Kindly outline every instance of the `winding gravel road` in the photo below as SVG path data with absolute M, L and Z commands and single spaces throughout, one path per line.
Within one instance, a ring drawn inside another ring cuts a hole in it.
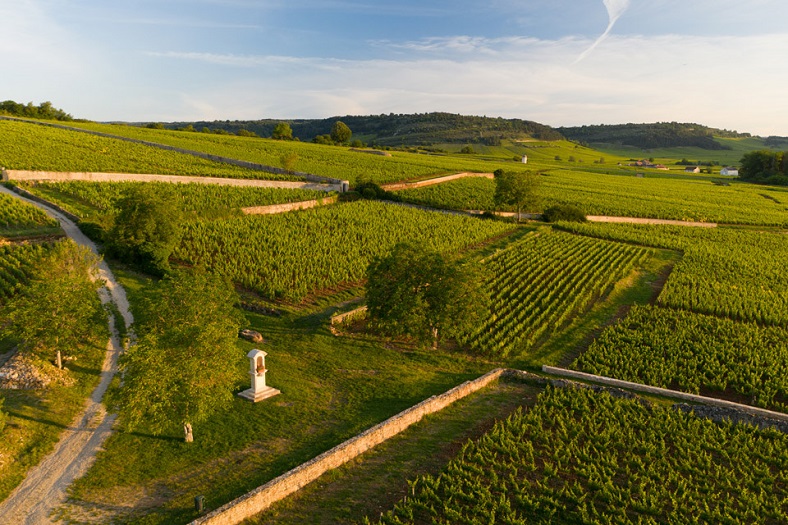
M 0 522 L 4 525 L 33 525 L 54 523 L 49 519 L 52 511 L 66 501 L 66 490 L 72 482 L 85 474 L 94 461 L 97 452 L 111 433 L 115 415 L 108 413 L 101 401 L 117 369 L 117 359 L 123 348 L 115 327 L 113 316 L 108 316 L 111 336 L 107 346 L 100 382 L 86 403 L 83 411 L 68 429 L 63 432 L 53 451 L 28 472 L 24 480 L 0 506 Z M 99 292 L 102 303 L 114 302 L 128 327 L 132 325 L 133 319 L 124 289 L 118 284 L 106 263 L 101 261 L 96 278 L 104 280 L 106 284 Z M 73 222 L 58 212 L 42 204 L 28 200 L 0 186 L 0 191 L 30 203 L 42 209 L 49 215 L 59 221 L 67 236 L 80 245 L 86 246 L 98 255 L 96 246 L 77 227 Z

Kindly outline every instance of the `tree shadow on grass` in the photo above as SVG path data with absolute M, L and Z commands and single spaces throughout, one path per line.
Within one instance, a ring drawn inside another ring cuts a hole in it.
M 9 409 L 4 411 L 10 416 L 16 418 L 35 422 L 50 426 L 53 426 L 62 429 L 70 429 L 74 430 L 75 428 L 70 425 L 65 424 L 48 419 L 40 417 L 36 417 L 24 414 L 12 409 Z

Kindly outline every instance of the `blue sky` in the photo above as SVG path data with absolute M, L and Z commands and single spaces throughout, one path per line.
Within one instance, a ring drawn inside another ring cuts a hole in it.
M 553 126 L 610 123 L 672 121 L 691 122 L 763 135 L 788 135 L 788 2 L 781 0 L 503 0 L 474 1 L 384 0 L 0 0 L 0 66 L 3 72 L 0 99 L 38 103 L 47 100 L 79 117 L 97 120 L 153 121 L 280 118 L 322 118 L 331 116 L 442 111 L 533 120 Z

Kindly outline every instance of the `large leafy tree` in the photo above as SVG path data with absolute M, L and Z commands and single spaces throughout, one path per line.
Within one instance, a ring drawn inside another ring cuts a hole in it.
M 387 256 L 377 258 L 368 266 L 366 292 L 368 311 L 375 325 L 385 333 L 410 336 L 422 341 L 432 343 L 433 348 L 437 348 L 440 338 L 458 338 L 470 333 L 488 312 L 489 299 L 482 285 L 482 277 L 478 270 L 431 250 L 426 250 L 411 244 L 398 244 Z
M 520 221 L 522 209 L 534 211 L 540 206 L 541 200 L 539 193 L 539 175 L 531 171 L 523 172 L 508 172 L 501 170 L 497 170 L 494 174 L 495 188 L 494 199 L 496 206 L 512 206 L 516 208 L 518 222 Z
M 130 188 L 118 204 L 119 212 L 115 218 L 115 223 L 109 234 L 108 249 L 109 253 L 138 266 L 144 271 L 159 276 L 169 270 L 169 256 L 180 239 L 182 228 L 183 214 L 175 199 L 171 193 L 163 189 L 164 185 L 140 185 Z
M 288 123 L 284 122 L 280 122 L 274 127 L 271 138 L 277 140 L 293 140 L 293 132 L 291 127 Z
M 788 163 L 786 160 L 786 152 L 777 152 L 766 150 L 759 150 L 750 152 L 744 155 L 741 160 L 740 177 L 745 180 L 760 181 L 776 176 L 783 175 L 788 175 Z
M 139 340 L 121 356 L 120 367 L 123 373 L 123 386 L 120 392 L 120 404 L 129 429 L 143 425 L 157 435 L 177 425 L 183 425 L 186 441 L 192 441 L 192 424 L 204 421 L 214 413 L 230 403 L 246 356 L 236 347 L 238 331 L 242 323 L 241 315 L 234 307 L 237 297 L 231 283 L 199 268 L 171 271 L 160 283 L 138 316 L 137 331 Z
M 340 121 L 336 121 L 333 125 L 331 129 L 330 136 L 333 141 L 340 144 L 347 143 L 350 139 L 352 135 L 352 131 L 344 122 Z
M 57 366 L 62 369 L 62 355 L 64 351 L 71 355 L 77 355 L 80 348 L 93 332 L 95 324 L 107 321 L 97 293 L 100 283 L 92 278 L 99 260 L 88 248 L 79 246 L 72 241 L 67 240 L 56 243 L 37 264 L 30 282 L 8 301 L 3 310 L 7 322 L 1 326 L 6 333 L 20 340 L 20 349 L 43 359 L 54 357 Z

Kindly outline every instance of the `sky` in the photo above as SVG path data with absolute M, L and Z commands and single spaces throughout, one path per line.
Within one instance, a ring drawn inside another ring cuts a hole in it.
M 76 117 L 100 121 L 172 121 L 324 118 L 333 116 L 444 111 L 458 114 L 527 119 L 553 126 L 678 121 L 761 135 L 788 135 L 788 3 L 784 0 L 107 0 L 0 0 L 0 99 L 37 104 L 46 100 Z

